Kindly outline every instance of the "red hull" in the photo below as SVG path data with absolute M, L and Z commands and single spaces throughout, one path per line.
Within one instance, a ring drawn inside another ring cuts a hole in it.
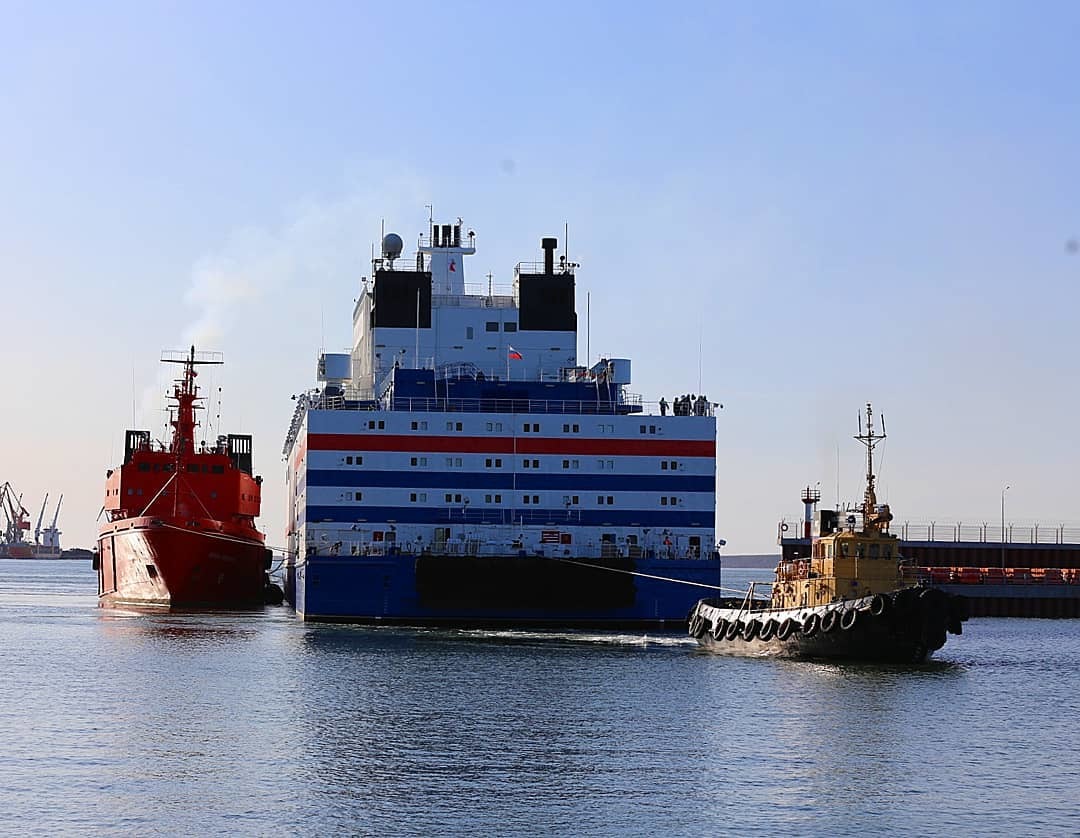
M 121 519 L 106 525 L 99 535 L 99 603 L 106 606 L 129 605 L 180 608 L 250 608 L 264 604 L 268 552 L 259 533 L 251 529 L 231 528 L 221 522 L 186 518 L 180 523 L 156 516 Z

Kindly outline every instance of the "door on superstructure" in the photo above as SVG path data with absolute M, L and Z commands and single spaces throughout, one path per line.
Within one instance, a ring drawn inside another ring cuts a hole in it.
M 601 533 L 601 558 L 615 558 L 618 554 L 618 550 L 616 542 L 616 537 L 614 533 Z

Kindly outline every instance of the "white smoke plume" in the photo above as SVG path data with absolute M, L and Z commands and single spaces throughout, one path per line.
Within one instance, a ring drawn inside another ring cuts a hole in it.
M 369 168 L 376 173 L 351 179 L 357 184 L 344 197 L 329 201 L 304 200 L 288 214 L 288 220 L 277 229 L 251 226 L 233 232 L 219 252 L 200 259 L 195 265 L 183 301 L 198 312 L 183 332 L 181 346 L 212 349 L 220 348 L 238 311 L 270 293 L 289 287 L 305 288 L 356 279 L 367 270 L 370 243 L 378 238 L 380 219 L 419 226 L 426 213 L 424 205 L 430 202 L 430 190 L 417 176 L 392 166 L 374 165 Z

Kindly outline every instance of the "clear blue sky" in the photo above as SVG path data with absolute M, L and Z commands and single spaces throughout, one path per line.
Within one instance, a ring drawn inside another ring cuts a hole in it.
M 224 354 L 222 424 L 255 434 L 257 468 L 266 478 L 263 524 L 271 544 L 283 543 L 282 442 L 296 391 L 312 384 L 317 349 L 348 346 L 352 304 L 382 217 L 409 242 L 426 226 L 426 203 L 445 219 L 462 216 L 479 237 L 470 271 L 508 279 L 515 261 L 537 257 L 539 238 L 570 225 L 581 313 L 591 293 L 592 352 L 634 358 L 634 390 L 648 400 L 703 390 L 726 406 L 718 422 L 718 533 L 735 553 L 772 551 L 777 518 L 799 512 L 798 489 L 820 480 L 827 501 L 834 500 L 839 447 L 841 495 L 859 495 L 860 448 L 850 439 L 860 405 L 871 399 L 889 420 L 881 487 L 901 520 L 996 520 L 1006 482 L 1010 520 L 1076 521 L 1080 255 L 1065 248 L 1080 232 L 1080 6 L 1069 3 L 421 4 L 399 3 L 40 3 L 0 1 L 0 241 L 2 295 L 0 477 L 14 482 L 35 512 L 44 491 L 65 492 L 64 544 L 92 544 L 106 468 L 120 457 L 134 402 L 139 426 L 159 428 L 164 383 L 156 358 L 192 337 Z

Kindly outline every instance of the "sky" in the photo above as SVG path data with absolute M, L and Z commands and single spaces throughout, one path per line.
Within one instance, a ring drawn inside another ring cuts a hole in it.
M 270 545 L 284 544 L 283 440 L 296 392 L 313 385 L 317 353 L 349 349 L 352 306 L 383 220 L 409 243 L 426 228 L 429 203 L 440 221 L 461 218 L 478 236 L 470 273 L 509 283 L 515 262 L 540 259 L 539 238 L 569 230 L 581 315 L 589 298 L 591 354 L 633 358 L 633 390 L 647 401 L 700 391 L 724 405 L 717 422 L 717 533 L 732 553 L 773 553 L 778 519 L 800 515 L 799 491 L 819 482 L 825 503 L 861 495 L 862 448 L 850 438 L 866 401 L 887 417 L 879 486 L 899 521 L 998 521 L 1003 488 L 1009 522 L 1080 522 L 1077 496 L 1080 328 L 1080 52 L 1076 48 L 1080 6 L 1068 3 L 490 3 L 0 2 L 0 382 L 0 481 L 11 481 L 35 516 L 45 492 L 65 495 L 60 521 L 65 546 L 93 546 L 106 469 L 121 460 L 125 427 L 161 429 L 167 373 L 157 358 L 191 342 L 224 353 L 226 364 L 203 383 L 220 395 L 221 430 L 254 434 L 256 471 L 265 476 L 262 524 Z

